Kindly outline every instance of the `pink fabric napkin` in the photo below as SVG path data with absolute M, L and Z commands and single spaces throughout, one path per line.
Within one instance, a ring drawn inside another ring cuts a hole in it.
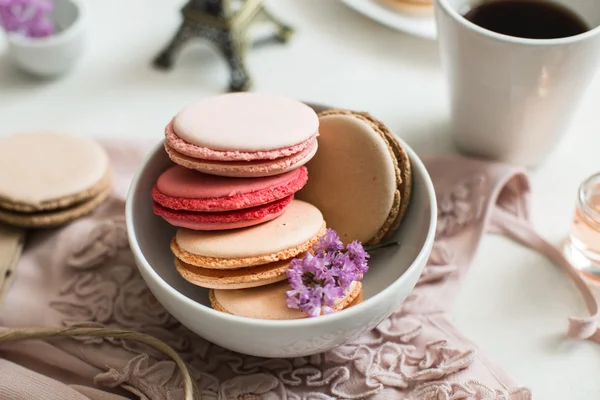
M 558 252 L 533 232 L 527 219 L 529 183 L 523 171 L 507 166 L 451 156 L 424 159 L 436 186 L 439 206 L 437 239 L 430 260 L 418 284 L 401 308 L 372 331 L 349 343 L 326 353 L 293 359 L 264 359 L 231 352 L 202 339 L 182 326 L 157 303 L 138 273 L 128 246 L 124 221 L 124 200 L 130 180 L 150 146 L 137 143 L 104 143 L 111 157 L 117 178 L 113 197 L 92 214 L 59 229 L 31 232 L 13 283 L 0 309 L 0 325 L 7 327 L 46 326 L 100 326 L 132 329 L 153 335 L 171 345 L 192 368 L 204 399 L 242 400 L 261 399 L 330 399 L 523 400 L 532 398 L 529 390 L 517 384 L 454 326 L 450 318 L 452 302 L 482 237 L 487 232 L 504 234 L 546 254 L 568 271 L 572 271 Z M 46 341 L 28 341 L 4 344 L 0 349 L 0 398 L 6 400 L 121 400 L 131 398 L 158 400 L 183 399 L 182 379 L 174 363 L 163 356 L 137 343 L 113 339 L 54 339 Z M 598 340 L 593 316 L 588 319 L 571 319 L 570 336 Z M 578 276 L 570 272 L 584 296 L 591 314 L 597 314 L 596 302 Z

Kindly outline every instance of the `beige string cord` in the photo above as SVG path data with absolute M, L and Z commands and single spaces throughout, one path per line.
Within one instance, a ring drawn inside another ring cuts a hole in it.
M 39 327 L 41 328 L 4 328 L 0 329 L 0 343 L 4 343 L 14 341 L 32 339 L 44 339 L 60 337 L 85 337 L 116 338 L 137 341 L 153 348 L 168 356 L 175 362 L 183 377 L 184 396 L 184 400 L 200 400 L 200 394 L 195 380 L 190 373 L 185 363 L 174 349 L 164 342 L 151 336 L 133 331 L 108 328 L 95 328 L 81 327 L 59 328 Z

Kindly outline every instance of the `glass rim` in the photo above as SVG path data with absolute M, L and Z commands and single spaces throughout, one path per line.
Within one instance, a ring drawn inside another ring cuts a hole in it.
M 578 194 L 578 200 L 580 207 L 588 217 L 592 219 L 596 222 L 600 223 L 600 212 L 597 211 L 591 208 L 586 200 L 586 194 L 589 185 L 593 182 L 597 180 L 600 185 L 600 172 L 599 172 L 592 175 L 587 178 L 580 184 Z

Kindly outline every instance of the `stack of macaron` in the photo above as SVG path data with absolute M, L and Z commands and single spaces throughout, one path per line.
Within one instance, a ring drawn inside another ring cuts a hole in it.
M 304 259 L 331 227 L 345 245 L 355 240 L 374 245 L 391 235 L 401 222 L 410 197 L 410 163 L 400 144 L 383 124 L 367 114 L 341 110 L 331 110 L 318 114 L 309 106 L 291 99 L 259 93 L 237 93 L 211 97 L 184 108 L 168 125 L 165 132 L 165 151 L 174 164 L 160 175 L 152 191 L 155 214 L 178 228 L 170 244 L 176 269 L 183 278 L 194 285 L 209 289 L 209 298 L 213 309 L 239 316 L 264 319 L 294 319 L 308 317 L 304 312 L 286 305 L 286 292 L 291 289 L 287 274 L 293 259 Z M 336 302 L 332 308 L 335 312 L 362 302 L 362 283 L 356 280 Z
M 188 106 L 176 115 L 166 128 L 165 150 L 174 164 L 160 175 L 152 191 L 154 213 L 178 228 L 170 247 L 175 256 L 175 266 L 182 277 L 195 285 L 210 289 L 211 299 L 221 298 L 221 292 L 268 286 L 285 280 L 290 260 L 306 253 L 325 232 L 325 222 L 320 211 L 309 203 L 294 200 L 294 194 L 307 184 L 308 172 L 304 164 L 314 156 L 317 150 L 318 116 L 308 105 L 287 98 L 257 93 L 236 93 L 212 97 Z M 225 301 L 221 309 L 229 307 Z
M 179 229 L 171 242 L 171 249 L 175 256 L 175 266 L 180 275 L 192 284 L 209 289 L 209 297 L 212 307 L 217 310 L 238 316 L 263 319 L 293 319 L 306 318 L 306 314 L 298 310 L 287 307 L 285 294 L 290 288 L 286 273 L 292 259 L 303 257 L 326 232 L 326 224 L 321 213 L 315 206 L 301 200 L 293 200 L 288 209 L 278 218 L 265 223 L 247 228 L 219 231 L 195 231 L 183 228 Z M 337 311 L 354 305 L 362 301 L 362 284 L 356 281 L 342 298 L 338 299 L 334 308 Z

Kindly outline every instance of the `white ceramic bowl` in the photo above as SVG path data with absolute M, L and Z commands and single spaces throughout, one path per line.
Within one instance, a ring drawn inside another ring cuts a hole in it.
M 393 237 L 401 243 L 399 247 L 380 250 L 372 256 L 369 269 L 363 281 L 365 299 L 362 303 L 340 312 L 315 318 L 281 321 L 263 320 L 239 317 L 213 310 L 208 300 L 208 290 L 192 285 L 180 277 L 173 265 L 174 257 L 169 248 L 169 243 L 175 232 L 174 228 L 153 214 L 150 192 L 159 175 L 172 164 L 160 142 L 146 160 L 133 181 L 127 200 L 126 219 L 130 245 L 142 276 L 159 302 L 186 327 L 208 340 L 223 347 L 246 354 L 265 357 L 299 357 L 323 352 L 345 343 L 370 330 L 399 308 L 401 304 L 415 285 L 428 259 L 434 239 L 437 210 L 433 185 L 423 163 L 407 145 L 403 143 L 411 159 L 413 174 L 413 190 L 411 202 L 403 222 Z
M 53 35 L 43 38 L 32 39 L 12 34 L 8 36 L 9 53 L 14 63 L 22 69 L 33 75 L 45 78 L 56 77 L 72 69 L 82 54 L 85 42 L 86 24 L 84 3 L 80 0 L 54 0 L 55 7 L 51 15 L 51 19 L 61 30 Z

